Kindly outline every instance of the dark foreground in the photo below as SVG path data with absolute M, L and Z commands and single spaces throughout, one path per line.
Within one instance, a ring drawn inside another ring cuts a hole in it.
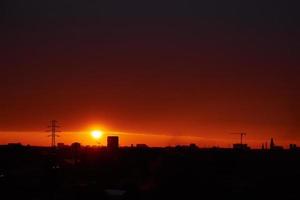
M 82 149 L 65 148 L 54 151 L 46 148 L 20 147 L 1 146 L 0 151 L 0 181 L 1 199 L 22 199 L 51 200 L 74 199 L 155 199 L 229 199 L 299 199 L 300 157 L 300 152 L 294 151 L 239 151 L 219 149 L 204 150 L 192 148 L 137 149 L 133 148 L 124 148 L 117 151 L 110 151 L 103 149 L 80 148 Z

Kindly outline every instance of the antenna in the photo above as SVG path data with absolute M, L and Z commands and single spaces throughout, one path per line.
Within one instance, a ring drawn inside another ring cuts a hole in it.
M 59 137 L 59 135 L 55 133 L 60 132 L 60 131 L 56 129 L 60 128 L 60 126 L 56 125 L 59 123 L 55 120 L 53 120 L 49 123 L 51 124 L 47 127 L 51 129 L 47 130 L 47 132 L 51 132 L 51 134 L 47 136 L 50 137 L 51 137 L 51 147 L 55 148 L 56 146 L 56 137 Z

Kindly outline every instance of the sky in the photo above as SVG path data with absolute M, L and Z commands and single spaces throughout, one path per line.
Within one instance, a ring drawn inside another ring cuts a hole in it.
M 300 18 L 298 1 L 260 0 L 227 0 L 155 0 L 149 1 L 93 0 L 89 1 L 77 0 L 44 0 L 4 0 L 0 2 L 1 41 L 0 108 L 0 143 L 5 143 L 12 139 L 46 146 L 44 138 L 38 137 L 32 132 L 43 132 L 49 121 L 55 119 L 60 122 L 64 131 L 77 133 L 87 130 L 94 125 L 103 126 L 107 130 L 131 133 L 132 143 L 148 143 L 151 139 L 151 144 L 167 145 L 187 142 L 185 137 L 202 138 L 201 145 L 208 145 L 218 142 L 224 146 L 239 139 L 230 133 L 243 131 L 248 133 L 247 138 L 257 145 L 273 137 L 283 143 L 300 142 L 300 92 L 299 44 Z M 140 140 L 136 133 L 150 137 Z M 172 139 L 163 143 L 165 134 Z M 161 139 L 153 139 L 153 135 L 161 136 Z

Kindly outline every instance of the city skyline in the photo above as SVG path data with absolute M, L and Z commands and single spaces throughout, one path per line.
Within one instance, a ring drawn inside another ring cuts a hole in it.
M 151 147 L 161 147 L 196 144 L 201 148 L 210 148 L 214 147 L 227 148 L 232 148 L 234 144 L 240 144 L 240 137 L 237 132 L 235 133 L 227 133 L 227 139 L 223 140 L 219 138 L 210 138 L 204 135 L 204 137 L 188 135 L 189 134 L 175 135 L 168 134 L 133 133 L 103 130 L 99 129 L 90 129 L 85 131 L 75 131 L 69 132 L 65 131 L 61 131 L 59 135 L 56 139 L 56 143 L 63 143 L 70 146 L 73 142 L 78 142 L 85 146 L 106 146 L 106 136 L 118 136 L 120 139 L 120 146 L 130 146 L 138 144 L 145 144 Z M 9 143 L 21 143 L 22 145 L 43 146 L 51 146 L 51 138 L 47 137 L 48 133 L 35 131 L 36 132 L 0 132 L 2 135 L 2 139 L 0 145 L 5 145 Z M 270 146 L 269 140 L 274 137 L 270 136 L 267 138 L 253 139 L 249 133 L 243 140 L 243 143 L 247 144 L 250 148 L 257 149 L 261 149 L 262 145 Z M 298 144 L 298 141 L 293 140 L 283 141 L 279 138 L 275 138 L 276 142 L 285 148 L 289 148 L 290 144 Z M 99 138 L 95 138 L 92 133 L 100 131 L 101 135 Z M 30 136 L 34 134 L 34 138 Z

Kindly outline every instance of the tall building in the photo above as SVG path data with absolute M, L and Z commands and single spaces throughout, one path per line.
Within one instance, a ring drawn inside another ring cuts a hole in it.
M 119 137 L 117 136 L 108 136 L 107 139 L 107 148 L 111 150 L 115 150 L 119 148 Z

